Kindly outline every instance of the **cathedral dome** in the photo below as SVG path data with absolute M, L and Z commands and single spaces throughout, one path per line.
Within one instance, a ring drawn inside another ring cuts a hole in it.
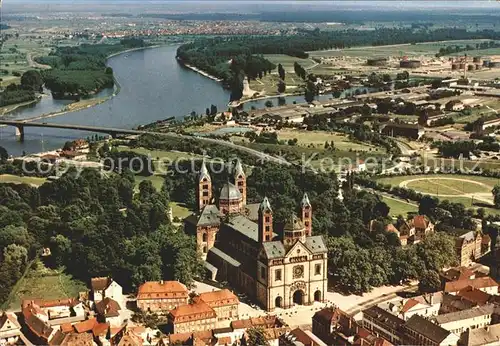
M 305 227 L 303 223 L 299 218 L 294 215 L 285 223 L 284 230 L 287 231 L 301 231 L 305 229 Z
M 237 187 L 233 184 L 228 182 L 222 187 L 220 194 L 220 200 L 241 200 L 242 196 L 240 192 Z

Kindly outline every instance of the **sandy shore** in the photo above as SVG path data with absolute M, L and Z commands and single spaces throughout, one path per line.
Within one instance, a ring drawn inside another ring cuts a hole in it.
M 220 83 L 221 81 L 222 83 L 222 79 L 220 79 L 207 73 L 204 71 L 193 66 L 180 61 L 181 60 L 177 60 L 184 66 L 206 77 Z

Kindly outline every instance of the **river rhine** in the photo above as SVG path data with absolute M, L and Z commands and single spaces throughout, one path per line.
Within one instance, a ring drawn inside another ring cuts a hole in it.
M 175 58 L 177 46 L 166 46 L 121 54 L 108 59 L 108 65 L 112 67 L 116 78 L 122 88 L 116 96 L 105 102 L 95 106 L 55 117 L 38 120 L 40 122 L 85 125 L 132 129 L 140 125 L 171 117 L 182 118 L 193 111 L 203 115 L 206 108 L 214 103 L 219 110 L 226 110 L 229 99 L 229 92 L 223 89 L 220 84 L 178 64 Z M 24 152 L 31 153 L 52 150 L 62 147 L 66 141 L 88 137 L 94 133 L 62 129 L 26 128 L 24 142 L 19 142 L 12 127 L 0 127 L 0 146 L 5 147 L 10 155 L 18 156 Z M 49 96 L 45 96 L 41 102 L 30 108 L 19 110 L 1 118 L 8 120 L 24 119 L 57 111 L 69 102 L 54 100 Z M 264 108 L 266 100 L 262 99 L 245 103 L 244 110 L 251 107 Z M 285 97 L 287 103 L 301 103 L 305 101 L 303 95 Z M 106 96 L 113 92 L 111 88 L 103 91 L 97 96 Z M 331 98 L 331 95 L 319 95 L 319 99 Z M 278 101 L 272 100 L 275 105 Z
M 174 116 L 181 117 L 195 111 L 199 113 L 204 113 L 206 108 L 213 104 L 217 105 L 219 110 L 225 109 L 229 99 L 229 92 L 223 89 L 220 84 L 178 64 L 175 58 L 177 46 L 166 46 L 161 48 L 148 49 L 122 54 L 109 59 L 108 65 L 112 67 L 121 88 L 120 92 L 113 98 L 99 105 L 56 117 L 40 120 L 38 122 L 73 124 L 123 128 L 134 128 L 139 125 Z M 15 136 L 15 129 L 11 127 L 2 127 L 0 131 L 0 146 L 4 146 L 11 155 L 20 155 L 23 151 L 30 153 L 50 150 L 62 147 L 66 141 L 78 138 L 84 138 L 92 134 L 87 132 L 67 130 L 35 128 L 25 128 L 25 138 L 23 143 L 19 142 Z M 3 119 L 18 119 L 31 117 L 55 110 L 46 108 L 42 105 L 38 105 L 33 108 L 6 117 Z

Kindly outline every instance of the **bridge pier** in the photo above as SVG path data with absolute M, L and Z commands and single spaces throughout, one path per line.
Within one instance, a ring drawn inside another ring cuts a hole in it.
M 21 143 L 22 142 L 24 141 L 24 127 L 25 126 L 19 125 L 14 128 L 16 128 L 16 132 L 15 133 Z

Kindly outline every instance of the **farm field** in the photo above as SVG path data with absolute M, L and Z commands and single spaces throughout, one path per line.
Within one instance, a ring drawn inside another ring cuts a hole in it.
M 11 293 L 10 299 L 6 304 L 10 310 L 19 310 L 22 299 L 31 298 L 53 300 L 51 299 L 77 298 L 79 292 L 87 290 L 86 285 L 82 282 L 73 278 L 59 270 L 47 269 L 41 261 L 35 261 L 32 266 L 27 272 L 25 277 L 18 282 Z
M 297 138 L 299 147 L 300 146 L 310 147 L 311 145 L 315 147 L 324 148 L 325 142 L 331 143 L 333 141 L 336 149 L 343 151 L 368 151 L 376 153 L 383 153 L 384 151 L 380 148 L 376 147 L 371 144 L 351 141 L 346 134 L 336 132 L 316 131 L 303 131 L 287 129 L 283 129 L 279 131 L 278 136 L 279 140 L 286 140 Z
M 46 182 L 45 178 L 32 177 L 22 176 L 24 177 L 7 174 L 1 174 L 0 177 L 0 183 L 8 183 L 23 184 L 27 184 L 35 186 L 39 186 Z
M 459 40 L 457 41 L 429 42 L 425 43 L 393 45 L 387 46 L 378 46 L 358 47 L 341 50 L 317 51 L 308 52 L 311 57 L 332 56 L 342 56 L 365 57 L 377 57 L 398 56 L 402 55 L 407 56 L 417 56 L 426 55 L 433 56 L 438 52 L 441 47 L 445 47 L 451 45 L 464 45 L 468 44 L 473 45 L 483 40 Z

